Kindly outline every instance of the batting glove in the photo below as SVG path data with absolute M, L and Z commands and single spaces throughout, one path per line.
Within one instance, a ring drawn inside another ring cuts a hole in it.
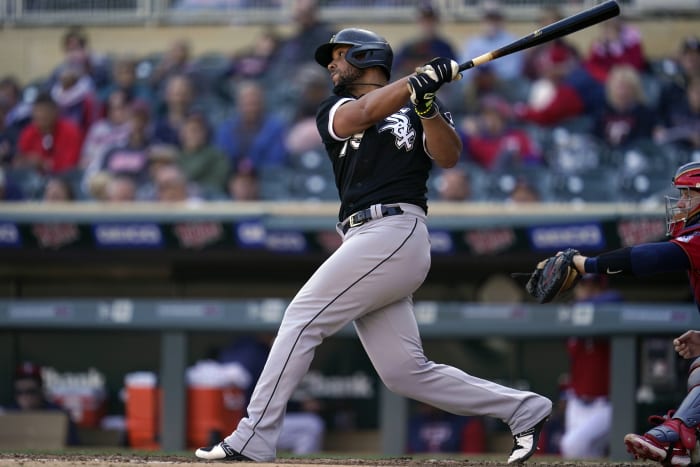
M 420 73 L 409 77 L 407 84 L 410 92 L 410 99 L 414 107 L 416 112 L 420 118 L 429 119 L 435 117 L 438 112 L 437 106 L 434 102 L 436 92 L 441 86 L 441 84 L 429 77 L 427 73 Z
M 431 61 L 416 69 L 416 73 L 426 73 L 431 79 L 442 84 L 459 79 L 463 76 L 459 72 L 459 65 L 456 61 L 446 58 L 438 57 L 431 60 Z

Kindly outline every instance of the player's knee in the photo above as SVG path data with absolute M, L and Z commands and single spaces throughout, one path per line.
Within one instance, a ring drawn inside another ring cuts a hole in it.
M 407 388 L 405 383 L 406 375 L 402 372 L 395 369 L 386 369 L 380 373 L 380 377 L 382 381 L 389 391 L 404 396 L 408 396 L 405 392 Z
M 690 367 L 689 372 L 687 383 L 687 390 L 689 391 L 693 388 L 700 385 L 700 357 L 697 357 L 692 363 Z

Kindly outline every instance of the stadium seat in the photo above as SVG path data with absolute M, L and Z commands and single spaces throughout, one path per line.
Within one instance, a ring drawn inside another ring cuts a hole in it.
M 261 169 L 258 174 L 260 195 L 261 199 L 266 201 L 287 200 L 292 198 L 290 183 L 293 173 L 288 167 L 281 167 L 272 166 Z
M 564 174 L 576 174 L 597 169 L 610 163 L 608 152 L 602 144 L 589 134 L 571 131 L 564 127 L 558 127 L 552 131 L 551 144 L 545 148 L 545 159 L 553 172 Z
M 617 171 L 611 168 L 603 167 L 596 169 L 583 172 L 576 174 L 572 173 L 568 174 L 561 173 L 553 175 L 551 185 L 553 201 L 562 202 L 611 202 L 618 201 L 619 197 L 616 191 L 617 181 Z
M 29 168 L 10 168 L 12 169 L 7 169 L 6 174 L 7 179 L 11 180 L 15 186 L 17 186 L 22 194 L 24 199 L 29 200 L 36 200 L 40 199 L 46 180 L 45 176 L 34 170 Z

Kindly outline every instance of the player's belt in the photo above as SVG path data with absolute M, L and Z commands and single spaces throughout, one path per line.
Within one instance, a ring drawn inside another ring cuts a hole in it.
M 359 211 L 349 216 L 342 224 L 342 230 L 344 234 L 351 228 L 362 225 L 374 219 L 402 214 L 405 212 L 398 206 L 381 206 L 381 215 L 376 215 L 372 207 Z

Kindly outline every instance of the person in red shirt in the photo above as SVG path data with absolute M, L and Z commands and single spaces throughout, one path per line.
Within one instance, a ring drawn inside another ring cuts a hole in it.
M 550 45 L 546 52 L 540 55 L 536 65 L 538 73 L 538 78 L 534 80 L 526 103 L 515 103 L 514 110 L 516 117 L 525 122 L 543 126 L 554 126 L 563 123 L 572 118 L 582 116 L 586 111 L 586 102 L 581 92 L 569 78 L 572 73 L 578 73 L 580 69 L 580 59 L 564 44 L 555 43 Z
M 508 103 L 496 96 L 487 96 L 482 99 L 481 106 L 481 112 L 475 121 L 466 121 L 463 130 L 466 135 L 464 145 L 467 159 L 490 171 L 505 169 L 512 169 L 521 165 L 543 164 L 542 153 L 527 132 L 512 125 L 511 111 Z
M 20 133 L 18 144 L 18 153 L 13 161 L 15 166 L 35 169 L 42 173 L 56 174 L 70 170 L 76 167 L 78 163 L 83 139 L 83 135 L 79 127 L 70 121 L 59 116 L 58 108 L 50 95 L 41 93 L 35 100 L 32 110 L 32 121 Z
M 562 457 L 570 459 L 601 458 L 606 455 L 608 447 L 608 437 L 612 422 L 612 407 L 609 399 L 610 377 L 610 342 L 609 338 L 593 337 L 572 337 L 567 342 L 567 350 L 570 358 L 569 379 L 565 417 L 565 430 L 560 443 Z M 603 275 L 585 274 L 574 290 L 575 304 L 618 302 L 623 300 L 618 292 L 608 288 L 607 278 Z
M 585 67 L 593 76 L 601 82 L 605 82 L 611 69 L 620 65 L 629 65 L 639 72 L 647 70 L 647 61 L 644 50 L 640 31 L 620 17 L 616 17 L 604 22 L 600 26 L 600 33 L 592 43 L 585 61 Z

